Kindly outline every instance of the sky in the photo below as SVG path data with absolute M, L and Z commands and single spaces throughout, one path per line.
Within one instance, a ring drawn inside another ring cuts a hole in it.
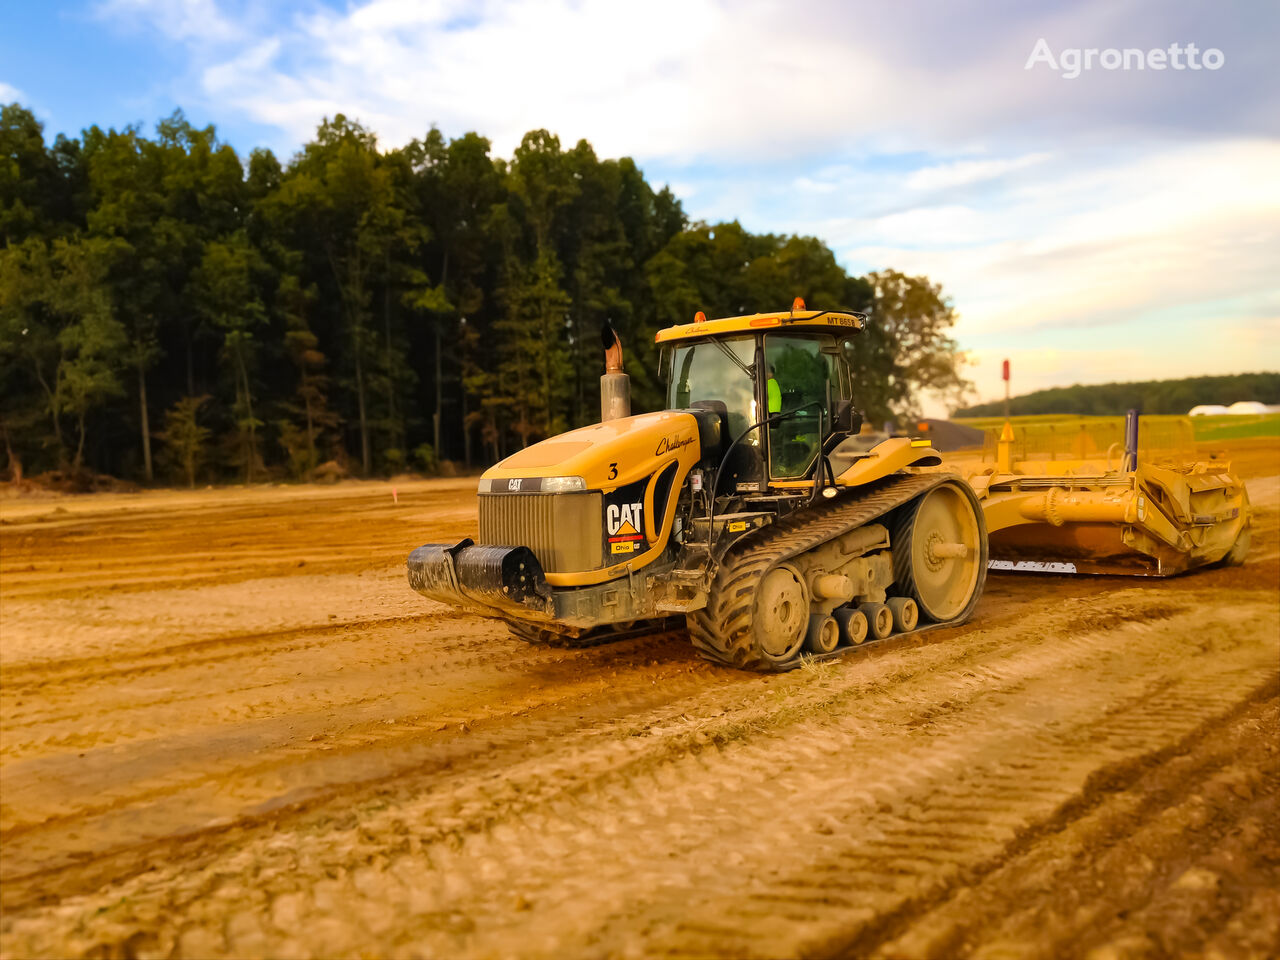
M 1052 386 L 1280 369 L 1280 68 L 1271 48 L 1280 32 L 1280 4 L 1257 0 L 1191 4 L 1154 0 L 882 2 L 622 0 L 344 0 L 71 0 L 41 3 L 0 0 L 0 102 L 16 99 L 34 110 L 50 135 L 100 126 L 149 125 L 178 107 L 242 151 L 265 145 L 286 158 L 311 136 L 322 118 L 341 111 L 375 130 L 384 146 L 397 146 L 437 125 L 448 137 L 478 130 L 506 157 L 527 129 L 548 128 L 567 145 L 586 137 L 601 156 L 633 156 L 654 184 L 668 183 L 697 221 L 738 220 L 751 231 L 818 235 L 852 273 L 891 268 L 928 276 L 951 298 L 976 400 L 1001 397 L 1000 360 L 1012 360 L 1014 394 Z

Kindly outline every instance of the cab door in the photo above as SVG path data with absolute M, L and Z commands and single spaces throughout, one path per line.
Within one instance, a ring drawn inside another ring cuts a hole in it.
M 810 477 L 823 439 L 831 427 L 831 409 L 834 402 L 845 394 L 847 387 L 842 383 L 841 366 L 833 344 L 817 338 L 768 334 L 764 339 L 766 394 L 770 414 L 795 411 L 795 415 L 770 425 L 768 433 L 769 469 L 770 480 L 801 480 Z

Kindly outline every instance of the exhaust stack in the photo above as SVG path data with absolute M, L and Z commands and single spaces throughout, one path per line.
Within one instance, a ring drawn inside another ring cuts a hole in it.
M 602 342 L 605 352 L 606 371 L 600 380 L 601 398 L 601 422 L 631 416 L 629 377 L 623 370 L 623 354 L 621 342 L 610 322 L 606 320 L 602 328 Z
M 1124 430 L 1124 439 L 1125 443 L 1124 460 L 1122 468 L 1123 472 L 1132 472 L 1137 469 L 1139 436 L 1139 411 L 1135 409 L 1129 409 L 1126 415 Z

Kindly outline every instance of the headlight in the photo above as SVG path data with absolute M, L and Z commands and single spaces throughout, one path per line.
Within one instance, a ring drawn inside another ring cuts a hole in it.
M 550 493 L 585 491 L 586 483 L 582 477 L 572 476 L 542 478 L 540 491 Z
M 581 477 L 571 476 L 536 478 L 481 478 L 477 488 L 479 493 L 553 493 L 586 491 L 586 481 Z

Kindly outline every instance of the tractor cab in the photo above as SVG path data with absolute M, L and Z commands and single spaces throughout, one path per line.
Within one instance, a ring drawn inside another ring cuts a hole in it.
M 857 432 L 861 420 L 854 410 L 848 356 L 855 336 L 867 322 L 862 314 L 806 310 L 799 299 L 792 311 L 708 320 L 699 312 L 693 323 L 668 328 L 658 333 L 669 410 L 706 408 L 720 414 L 723 446 L 728 456 L 717 493 L 753 492 L 811 483 L 823 445 Z

